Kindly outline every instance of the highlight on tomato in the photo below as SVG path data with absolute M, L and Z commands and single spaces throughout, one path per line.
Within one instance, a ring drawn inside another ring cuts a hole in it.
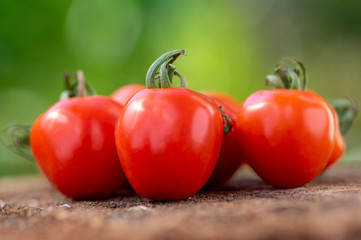
M 114 91 L 110 96 L 112 98 L 124 106 L 125 106 L 129 99 L 135 95 L 138 92 L 146 88 L 144 85 L 138 84 L 128 84 Z
M 224 123 L 223 117 L 218 107 L 213 101 L 201 94 L 186 88 L 187 84 L 186 79 L 175 67 L 172 63 L 181 55 L 185 55 L 184 50 L 174 50 L 159 57 L 150 67 L 146 75 L 146 83 L 147 89 L 139 91 L 128 101 L 117 122 L 115 132 L 115 139 L 120 161 L 131 186 L 140 195 L 147 198 L 157 200 L 175 200 L 182 199 L 192 196 L 202 188 L 209 178 L 216 164 L 221 147 Z M 175 76 L 180 80 L 180 87 L 175 87 Z
M 237 114 L 241 104 L 233 97 L 227 94 L 219 92 L 213 91 L 202 91 L 202 93 L 214 100 L 218 106 L 222 106 L 223 113 L 228 116 L 231 121 L 233 127 L 227 134 L 223 136 L 222 144 L 220 154 L 218 158 L 217 163 L 213 172 L 210 178 L 206 183 L 205 187 L 210 188 L 217 187 L 222 185 L 226 183 L 234 174 L 237 171 L 244 161 L 244 159 L 239 147 L 239 142 L 237 134 L 235 129 L 236 124 Z
M 260 90 L 250 95 L 243 103 L 237 116 L 236 129 L 240 142 L 240 148 L 247 162 L 262 179 L 275 187 L 286 188 L 299 187 L 311 181 L 323 171 L 331 156 L 335 140 L 336 121 L 331 107 L 324 99 L 314 92 L 306 91 L 308 82 L 305 69 L 301 62 L 293 58 L 285 58 L 275 68 L 273 74 L 266 77 L 266 84 L 273 86 L 274 90 Z
M 76 81 L 74 84 L 67 83 L 67 90 L 62 93 L 62 100 L 56 103 L 37 118 L 32 127 L 30 133 L 30 146 L 36 162 L 44 174 L 54 187 L 67 197 L 74 199 L 96 199 L 108 197 L 116 193 L 123 187 L 127 186 L 127 181 L 122 169 L 117 155 L 114 136 L 115 123 L 122 110 L 123 106 L 117 102 L 108 97 L 95 95 L 89 96 L 85 96 L 86 88 L 92 93 L 95 93 L 85 81 L 82 71 L 78 71 Z

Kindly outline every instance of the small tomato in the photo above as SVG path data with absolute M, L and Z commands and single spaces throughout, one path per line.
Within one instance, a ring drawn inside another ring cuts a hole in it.
M 237 117 L 236 129 L 239 137 L 241 150 L 247 162 L 260 177 L 267 182 L 277 187 L 288 188 L 301 186 L 311 181 L 322 172 L 330 158 L 334 143 L 335 129 L 335 121 L 333 113 L 327 102 L 321 97 L 313 92 L 303 91 L 306 87 L 307 80 L 305 76 L 304 68 L 299 61 L 291 59 L 298 64 L 294 67 L 288 66 L 282 69 L 280 65 L 276 66 L 275 74 L 269 76 L 265 79 L 277 88 L 287 88 L 285 89 L 263 90 L 251 94 L 243 103 Z M 303 80 L 301 85 L 301 76 Z
M 30 133 L 30 145 L 35 159 L 40 168 L 52 185 L 67 197 L 74 199 L 95 199 L 107 197 L 114 194 L 121 188 L 127 185 L 127 181 L 118 159 L 114 138 L 115 123 L 121 112 L 124 107 L 110 98 L 102 96 L 91 96 L 87 97 L 81 96 L 67 99 L 58 102 L 37 118 L 32 127 Z
M 118 153 L 122 166 L 130 184 L 137 193 L 146 198 L 158 200 L 176 200 L 190 197 L 202 188 L 209 178 L 215 166 L 221 146 L 223 131 L 223 123 L 222 116 L 216 104 L 197 92 L 184 88 L 172 88 L 172 75 L 181 77 L 181 86 L 186 85 L 184 77 L 170 64 L 181 54 L 185 54 L 183 50 L 176 50 L 163 55 L 154 62 L 147 73 L 147 89 L 141 91 L 134 95 L 124 108 L 117 122 L 115 136 Z M 155 82 L 157 70 L 160 66 L 159 83 Z M 156 88 L 161 85 L 161 89 Z

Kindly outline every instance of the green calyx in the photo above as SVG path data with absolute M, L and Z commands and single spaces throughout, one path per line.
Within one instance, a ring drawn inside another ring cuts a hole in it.
M 306 90 L 308 83 L 305 67 L 303 63 L 297 59 L 293 57 L 285 57 L 287 58 L 282 58 L 280 62 L 276 65 L 274 69 L 273 74 L 266 76 L 265 80 L 266 86 L 272 86 L 277 89 L 287 89 Z
M 328 101 L 329 104 L 333 106 L 337 113 L 339 120 L 339 125 L 341 133 L 345 136 L 351 127 L 354 120 L 357 114 L 357 105 L 350 99 L 333 99 Z
M 33 162 L 33 157 L 30 146 L 30 132 L 32 125 L 28 124 L 11 124 L 3 129 L 0 136 L 0 142 L 4 145 L 10 150 L 22 157 L 28 160 L 32 160 Z
M 96 95 L 96 92 L 92 86 L 85 81 L 84 75 L 82 70 L 77 70 L 77 74 L 69 73 L 65 73 L 64 76 L 64 88 L 65 90 L 61 93 L 60 98 L 60 100 L 68 99 L 68 98 L 80 96 L 85 96 L 87 91 L 90 95 Z
M 173 63 L 180 55 L 186 55 L 185 51 L 182 49 L 176 50 L 168 52 L 164 54 L 154 61 L 148 70 L 146 77 L 146 88 L 169 88 L 173 87 L 173 76 L 177 76 L 180 80 L 180 87 L 187 88 L 187 82 L 185 78 L 181 73 L 177 71 Z M 159 68 L 159 73 L 158 71 Z
M 13 152 L 28 160 L 34 160 L 31 150 L 30 145 L 30 132 L 32 125 L 30 124 L 10 124 L 0 132 L 0 142 Z M 79 96 L 85 96 L 87 91 L 91 95 L 96 95 L 95 90 L 85 80 L 83 72 L 78 69 L 77 74 L 65 73 L 64 76 L 64 86 L 65 90 L 60 94 L 60 100 L 66 99 Z
M 223 123 L 223 135 L 225 135 L 230 132 L 233 126 L 231 119 L 227 116 L 229 115 L 223 113 L 223 111 L 222 106 L 219 106 L 219 109 L 222 117 Z

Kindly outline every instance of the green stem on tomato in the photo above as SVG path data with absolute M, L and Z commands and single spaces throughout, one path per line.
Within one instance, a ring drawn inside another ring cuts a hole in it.
M 185 51 L 182 49 L 178 50 L 176 50 L 168 52 L 162 55 L 157 59 L 153 63 L 150 67 L 146 75 L 146 87 L 149 88 L 167 88 L 172 87 L 172 80 L 173 74 L 179 77 L 179 74 L 175 74 L 175 67 L 171 64 L 181 55 L 186 55 Z M 159 68 L 159 83 L 157 84 L 155 80 L 158 79 L 156 75 L 157 75 L 157 72 Z M 183 81 L 185 81 L 185 79 L 183 75 Z M 182 85 L 182 78 L 181 80 L 181 87 Z
M 223 122 L 223 135 L 225 135 L 230 132 L 233 126 L 232 122 L 228 116 L 228 115 L 223 113 L 223 111 L 222 106 L 219 106 L 219 110 L 220 110 Z
M 62 100 L 78 96 L 85 96 L 87 91 L 89 95 L 95 95 L 97 94 L 94 88 L 87 82 L 85 80 L 82 70 L 77 70 L 77 74 L 69 73 L 65 73 L 64 76 L 64 88 L 65 90 L 61 93 L 60 98 L 60 100 Z M 81 79 L 79 81 L 79 78 L 83 78 Z
M 28 124 L 11 124 L 2 130 L 0 134 L 0 142 L 4 145 L 9 149 L 15 153 L 26 159 L 33 160 L 33 156 L 30 147 L 29 136 L 30 138 L 30 132 L 32 125 Z M 97 95 L 93 87 L 85 81 L 84 75 L 82 71 L 78 70 L 76 75 L 71 73 L 64 73 L 64 86 L 65 90 L 60 94 L 60 100 L 62 100 L 78 96 L 85 96 L 86 91 L 91 95 Z M 71 81 L 75 79 L 75 82 Z
M 166 66 L 168 70 L 168 76 L 171 84 L 173 84 L 173 78 L 175 70 L 176 72 L 176 67 L 172 64 L 170 63 L 169 62 Z M 164 62 L 163 66 L 165 64 Z
M 77 78 L 78 82 L 77 86 L 78 94 L 79 97 L 85 97 L 86 95 L 85 83 L 85 79 L 84 74 L 82 70 L 78 70 L 77 73 Z
M 170 88 L 172 85 L 172 75 L 174 71 L 171 67 L 171 69 L 168 68 L 168 65 L 170 60 L 166 61 L 160 66 L 160 68 L 159 79 L 161 88 Z
M 64 86 L 64 90 L 61 94 L 60 96 L 60 100 L 62 100 L 76 96 L 75 95 L 75 91 L 76 85 L 74 82 L 72 85 L 71 81 L 74 77 L 73 74 L 69 73 L 64 73 L 64 82 L 63 80 Z
M 267 76 L 266 76 L 265 80 L 265 84 L 268 86 L 273 86 L 275 88 L 281 88 L 283 89 L 287 87 L 285 86 L 283 81 L 278 77 L 274 75 L 269 75 Z
M 302 89 L 303 91 L 307 89 L 308 83 L 308 78 L 306 72 L 305 66 L 304 65 L 301 61 L 296 58 L 292 58 L 294 62 L 298 63 L 297 64 L 297 68 L 295 68 L 295 70 L 298 76 L 300 76 L 302 80 Z
M 285 57 L 287 58 L 282 58 L 280 62 L 276 65 L 272 74 L 267 76 L 266 77 L 265 82 L 267 86 L 272 86 L 278 89 L 292 89 L 303 90 L 303 91 L 307 89 L 308 81 L 306 73 L 305 67 L 302 62 L 295 58 L 291 57 Z
M 351 127 L 354 120 L 357 114 L 357 106 L 355 102 L 350 99 L 333 99 L 328 101 L 330 105 L 332 105 L 336 111 L 337 114 L 339 119 L 339 125 L 341 133 L 345 136 Z
M 97 95 L 97 94 L 95 90 L 89 83 L 85 81 L 85 87 L 87 91 L 89 94 L 89 95 L 94 96 L 92 95 Z
M 184 75 L 177 71 L 174 71 L 174 75 L 178 77 L 180 80 L 180 87 L 185 88 L 189 87 L 188 86 L 187 82 L 184 76 Z

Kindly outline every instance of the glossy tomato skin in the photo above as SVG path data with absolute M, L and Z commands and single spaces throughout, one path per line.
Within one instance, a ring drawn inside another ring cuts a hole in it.
M 175 200 L 187 198 L 193 195 L 202 188 L 212 173 L 218 157 L 222 140 L 223 122 L 218 106 L 200 94 L 186 88 L 171 88 L 167 89 L 149 89 L 143 90 L 134 95 L 125 107 L 117 122 L 115 133 L 116 143 L 122 166 L 130 184 L 137 193 L 146 198 L 157 200 Z
M 334 116 L 335 122 L 335 129 L 334 146 L 332 152 L 332 153 L 328 162 L 326 165 L 325 169 L 329 168 L 329 167 L 337 162 L 343 155 L 346 149 L 346 144 L 343 136 L 340 130 L 339 123 L 339 119 L 336 111 L 332 106 L 331 108 Z
M 204 91 L 203 93 L 215 101 L 218 106 L 222 106 L 223 111 L 230 119 L 232 123 L 233 127 L 227 134 L 223 136 L 222 144 L 220 154 L 215 168 L 211 176 L 206 185 L 207 188 L 217 187 L 222 185 L 228 181 L 234 174 L 244 161 L 242 153 L 239 147 L 240 143 L 236 131 L 236 124 L 237 114 L 240 108 L 238 101 L 229 95 L 220 92 Z
M 124 106 L 125 106 L 129 99 L 135 95 L 138 92 L 145 89 L 146 88 L 144 85 L 138 84 L 128 84 L 118 89 L 112 93 L 110 97 Z
M 30 144 L 35 160 L 49 181 L 62 193 L 66 196 L 73 199 L 95 199 L 107 197 L 114 194 L 121 188 L 127 185 L 127 181 L 118 159 L 114 138 L 115 123 L 122 110 L 123 106 L 108 97 L 96 96 L 90 97 L 76 97 L 61 101 L 52 106 L 49 110 L 36 119 L 32 127 L 30 135 Z
M 248 97 L 242 105 L 237 117 L 237 131 L 240 141 L 240 146 L 247 162 L 260 177 L 265 181 L 277 187 L 284 188 L 289 188 L 301 186 L 309 182 L 313 179 L 322 171 L 329 160 L 334 143 L 335 127 L 335 123 L 333 113 L 326 101 L 315 93 L 295 90 L 275 89 L 277 90 L 265 90 L 256 92 Z

